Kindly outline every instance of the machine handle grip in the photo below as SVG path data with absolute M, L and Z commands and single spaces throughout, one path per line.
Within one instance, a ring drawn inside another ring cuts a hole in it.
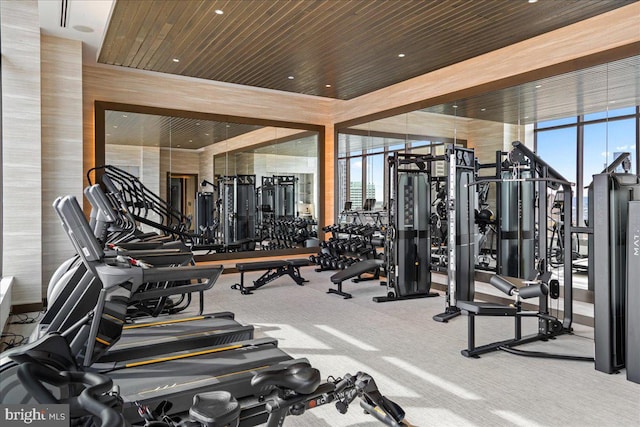
M 176 281 L 196 279 L 208 279 L 217 278 L 221 273 L 224 267 L 220 266 L 180 266 L 178 267 L 156 267 L 143 270 L 143 278 L 145 282 L 153 282 Z

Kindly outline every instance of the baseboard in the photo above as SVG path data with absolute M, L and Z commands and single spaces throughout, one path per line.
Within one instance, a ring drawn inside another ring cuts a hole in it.
M 28 304 L 24 304 L 14 305 L 11 310 L 12 314 L 19 314 L 33 312 L 37 312 L 42 311 L 44 307 L 44 303 L 30 303 Z
M 2 277 L 0 280 L 0 327 L 3 332 L 5 329 L 6 323 L 11 312 L 11 294 L 14 278 L 12 277 Z

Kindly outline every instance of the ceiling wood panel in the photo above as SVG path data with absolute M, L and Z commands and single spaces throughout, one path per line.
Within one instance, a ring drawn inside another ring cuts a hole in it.
M 119 0 L 115 5 L 99 58 L 103 63 L 286 91 L 343 99 L 350 99 L 591 17 L 634 2 L 634 0 L 542 0 L 530 5 L 526 0 L 386 1 L 379 0 L 299 1 L 271 0 Z M 222 15 L 214 13 L 218 9 L 225 11 Z

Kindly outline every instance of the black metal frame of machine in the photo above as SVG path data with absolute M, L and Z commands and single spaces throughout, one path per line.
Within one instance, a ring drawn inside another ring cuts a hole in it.
M 472 296 L 474 267 L 473 246 L 473 199 L 465 183 L 472 181 L 475 165 L 473 150 L 460 147 L 448 146 L 444 155 L 424 155 L 405 153 L 393 153 L 388 159 L 387 187 L 390 193 L 390 201 L 387 207 L 388 225 L 386 229 L 385 244 L 387 287 L 387 296 L 373 298 L 376 302 L 437 296 L 431 291 L 431 271 L 449 271 L 448 305 L 455 305 L 455 298 Z M 443 267 L 442 263 L 433 260 L 432 243 L 433 184 L 446 184 L 447 198 L 447 231 L 446 246 L 447 267 Z M 444 174 L 438 175 L 437 171 L 442 164 L 447 166 Z
M 638 300 L 632 298 L 638 295 L 637 274 L 631 282 L 632 270 L 637 268 L 631 260 L 640 247 L 636 235 L 638 228 L 638 217 L 633 215 L 637 210 L 637 202 L 640 198 L 640 176 L 628 173 L 615 173 L 612 168 L 611 172 L 594 175 L 592 184 L 589 189 L 589 223 L 593 231 L 589 236 L 589 288 L 594 290 L 594 316 L 595 370 L 613 374 L 626 366 L 628 379 L 639 382 L 640 378 L 637 364 L 626 365 L 634 359 L 625 357 L 629 350 L 637 350 L 639 342 L 637 332 L 626 326 L 638 310 Z
M 256 217 L 255 194 L 256 175 L 235 175 L 233 176 L 220 176 L 218 182 L 218 186 L 222 203 L 222 221 L 223 243 L 228 247 L 239 242 L 246 240 L 253 241 L 253 246 L 255 246 Z M 253 249 L 249 247 L 243 249 Z
M 508 183 L 531 184 L 536 203 L 531 204 L 532 211 L 527 213 L 519 212 L 517 216 L 519 220 L 517 225 L 522 225 L 521 219 L 529 216 L 535 219 L 535 223 L 542 224 L 537 231 L 535 240 L 529 250 L 533 249 L 539 267 L 534 281 L 525 281 L 526 284 L 544 287 L 538 292 L 530 292 L 523 287 L 518 289 L 514 286 L 496 286 L 507 294 L 518 296 L 515 307 L 511 305 L 490 304 L 465 301 L 460 304 L 464 311 L 469 314 L 469 347 L 461 353 L 468 357 L 476 357 L 480 354 L 497 350 L 504 350 L 524 355 L 533 355 L 523 351 L 515 351 L 513 347 L 535 341 L 546 340 L 552 337 L 571 332 L 572 328 L 573 308 L 572 265 L 570 261 L 564 263 L 564 306 L 562 323 L 549 312 L 549 298 L 558 298 L 560 293 L 558 280 L 548 280 L 548 276 L 546 259 L 548 239 L 546 226 L 548 205 L 547 193 L 549 188 L 556 190 L 562 189 L 564 210 L 567 218 L 571 218 L 572 204 L 572 184 L 534 153 L 520 142 L 516 141 L 508 157 L 508 166 L 515 172 L 510 177 L 503 175 L 499 178 L 478 178 L 478 182 L 499 182 L 501 187 Z M 474 316 L 504 316 L 516 318 L 515 337 L 509 340 L 483 345 L 476 348 L 474 334 Z M 521 333 L 519 319 L 524 316 L 535 316 L 538 321 L 538 329 L 535 334 L 524 337 Z M 529 297 L 538 297 L 538 309 L 536 313 L 524 313 L 519 309 L 519 295 L 524 292 Z M 569 227 L 564 236 L 564 258 L 571 261 L 571 233 L 585 230 Z M 575 360 L 593 360 L 585 357 L 556 355 L 538 352 L 536 356 L 545 357 L 569 358 Z M 511 284 L 500 276 L 495 275 L 491 283 L 496 285 L 493 280 Z M 517 242 L 522 242 L 523 237 L 514 234 L 513 238 Z M 522 209 L 520 199 L 516 198 L 517 209 Z
M 457 147 L 449 147 L 445 155 L 448 167 L 447 180 L 447 222 L 448 226 L 447 237 L 447 272 L 448 276 L 445 311 L 433 317 L 436 321 L 445 322 L 459 315 L 460 311 L 457 307 L 457 300 L 473 300 L 475 291 L 474 283 L 475 269 L 475 216 L 475 198 L 470 186 L 475 177 L 476 163 L 473 150 Z

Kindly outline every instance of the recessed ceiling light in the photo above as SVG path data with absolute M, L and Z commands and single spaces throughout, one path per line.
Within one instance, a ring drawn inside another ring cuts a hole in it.
M 77 31 L 85 33 L 90 33 L 94 32 L 94 29 L 90 27 L 83 25 L 73 25 L 75 26 L 71 27 Z
M 482 112 L 486 111 L 486 108 L 482 108 L 481 111 L 484 111 Z
M 118 128 L 118 126 L 117 125 L 113 125 L 113 128 Z
M 201 124 L 197 122 L 197 123 L 194 124 L 197 126 L 199 126 Z
M 205 136 L 209 136 L 210 134 L 209 133 L 205 133 Z
M 524 119 L 529 119 L 529 116 L 524 116 Z
M 536 90 L 537 89 L 542 87 L 542 85 L 538 84 L 539 85 L 535 85 Z
M 294 76 L 288 76 L 289 81 L 290 80 L 293 80 L 294 78 Z
M 215 12 L 216 14 L 220 15 L 224 14 L 224 11 L 220 9 L 216 9 Z
M 106 136 L 111 136 L 111 134 L 109 133 L 107 133 Z
M 398 53 L 398 57 L 402 58 L 406 56 L 405 55 L 404 53 L 400 53 L 399 55 Z
M 179 144 L 178 144 L 175 146 L 179 148 L 182 146 Z
M 453 108 L 456 109 L 459 107 L 457 105 L 453 105 Z
M 611 104 L 613 104 L 617 102 L 614 100 L 612 101 L 608 102 Z
M 527 2 L 532 4 L 537 2 L 539 0 L 527 0 L 529 1 Z
M 325 87 L 330 88 L 331 86 L 331 84 L 326 84 Z
M 125 114 L 122 115 L 123 118 L 127 118 L 128 116 Z
M 181 61 L 177 58 L 173 58 L 172 61 L 176 63 L 180 62 Z
M 190 139 L 189 142 L 193 142 L 194 141 Z

